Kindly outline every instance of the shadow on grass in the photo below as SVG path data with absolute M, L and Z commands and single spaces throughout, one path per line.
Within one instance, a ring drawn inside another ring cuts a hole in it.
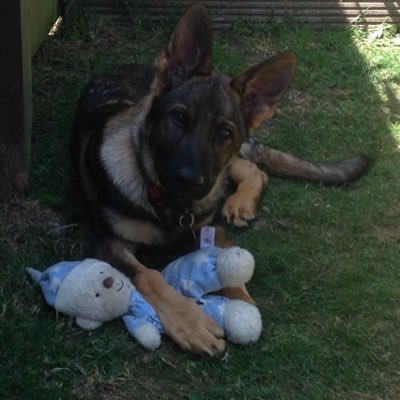
M 46 307 L 37 288 L 33 288 L 24 275 L 24 268 L 29 265 L 42 269 L 64 258 L 80 258 L 83 253 L 83 238 L 76 226 L 81 217 L 80 202 L 69 186 L 70 166 L 68 148 L 68 130 L 80 91 L 90 76 L 112 66 L 133 62 L 151 62 L 167 39 L 167 31 L 160 26 L 145 30 L 144 24 L 118 25 L 100 20 L 91 25 L 88 35 L 73 27 L 62 36 L 48 41 L 34 61 L 34 102 L 32 191 L 28 199 L 16 199 L 16 212 L 7 207 L 8 220 L 0 221 L 7 244 L 8 261 L 1 271 L 2 285 L 0 295 L 4 325 L 0 339 L 2 355 L 0 397 L 12 399 L 29 398 L 53 398 L 125 399 L 132 394 L 141 399 L 199 398 L 337 399 L 394 398 L 398 382 L 395 373 L 400 367 L 392 355 L 398 351 L 398 316 L 395 305 L 400 295 L 393 282 L 399 279 L 395 262 L 398 237 L 385 233 L 399 215 L 399 128 L 392 127 L 399 122 L 399 67 L 392 52 L 386 57 L 380 46 L 367 42 L 365 33 L 346 31 L 315 31 L 299 24 L 256 24 L 245 21 L 215 38 L 215 64 L 218 70 L 234 75 L 276 51 L 294 50 L 299 58 L 298 73 L 293 88 L 268 133 L 262 128 L 257 134 L 260 139 L 280 149 L 306 158 L 330 161 L 361 151 L 376 158 L 376 165 L 365 179 L 348 188 L 330 188 L 272 179 L 253 230 L 232 232 L 238 243 L 252 251 L 258 263 L 256 274 L 250 286 L 264 317 L 264 333 L 258 344 L 244 348 L 230 347 L 224 357 L 213 360 L 200 360 L 179 352 L 166 340 L 161 350 L 152 354 L 144 352 L 126 335 L 120 323 L 110 324 L 93 333 L 83 332 Z

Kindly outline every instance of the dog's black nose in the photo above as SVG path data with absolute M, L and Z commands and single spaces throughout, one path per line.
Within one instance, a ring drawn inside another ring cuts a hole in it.
M 198 187 L 202 185 L 203 184 L 205 180 L 203 176 L 197 173 L 196 172 L 186 168 L 181 168 L 177 173 L 177 175 L 182 184 L 186 186 L 194 187 Z

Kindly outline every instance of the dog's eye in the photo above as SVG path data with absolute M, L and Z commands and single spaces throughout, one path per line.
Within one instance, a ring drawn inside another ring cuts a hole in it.
M 233 133 L 231 128 L 227 127 L 221 127 L 218 132 L 218 136 L 222 139 L 227 139 L 231 137 Z
M 182 110 L 178 109 L 174 109 L 171 114 L 172 118 L 176 123 L 183 124 L 185 121 L 185 114 Z

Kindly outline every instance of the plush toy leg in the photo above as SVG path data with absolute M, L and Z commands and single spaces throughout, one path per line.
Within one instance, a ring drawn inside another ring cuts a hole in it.
M 253 275 L 255 263 L 253 256 L 247 250 L 237 247 L 230 247 L 232 248 L 222 249 L 217 258 L 217 274 L 221 283 L 222 287 L 237 287 L 241 286 L 249 281 Z
M 262 322 L 259 310 L 254 306 L 246 302 L 239 300 L 228 300 L 225 307 L 224 316 L 225 333 L 229 341 L 236 344 L 244 345 L 255 342 L 259 339 L 262 329 Z
M 241 300 L 230 300 L 225 297 L 212 295 L 207 295 L 197 301 L 204 311 L 220 325 L 224 329 L 227 339 L 233 343 L 243 345 L 255 342 L 258 340 L 262 330 L 262 320 L 259 310 L 253 305 Z
M 154 351 L 160 346 L 161 342 L 161 336 L 155 327 L 155 326 L 150 323 L 144 324 L 138 327 L 138 328 L 133 335 L 140 345 L 146 349 L 150 351 Z
M 179 292 L 185 296 L 195 299 L 201 298 L 204 294 L 221 289 L 223 286 L 216 272 L 217 256 L 222 250 L 218 248 L 204 248 L 188 254 L 179 258 L 167 266 L 162 272 L 162 274 L 167 283 L 173 287 Z
M 142 347 L 148 350 L 153 351 L 159 347 L 161 343 L 161 335 L 158 329 L 152 323 L 142 320 L 140 320 L 128 314 L 122 317 L 123 320 L 128 331 L 137 341 Z
M 185 296 L 197 299 L 201 298 L 205 294 L 227 287 L 238 287 L 249 281 L 253 275 L 255 262 L 253 256 L 246 250 L 236 247 L 232 247 L 227 249 L 213 248 L 207 248 L 201 249 L 181 257 L 168 265 L 162 272 L 163 277 L 168 283 Z

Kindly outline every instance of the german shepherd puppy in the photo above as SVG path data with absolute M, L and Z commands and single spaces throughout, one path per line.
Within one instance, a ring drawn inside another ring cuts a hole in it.
M 367 168 L 369 159 L 360 156 L 329 167 L 315 165 L 249 141 L 249 134 L 265 120 L 271 118 L 294 78 L 297 57 L 290 52 L 275 56 L 231 79 L 213 71 L 211 54 L 212 40 L 209 19 L 202 5 L 194 5 L 181 17 L 166 46 L 153 65 L 130 65 L 114 69 L 92 79 L 80 97 L 72 130 L 71 141 L 72 156 L 79 174 L 83 195 L 90 213 L 95 241 L 95 256 L 107 261 L 130 277 L 136 286 L 157 310 L 169 336 L 183 349 L 197 353 L 212 355 L 224 349 L 223 332 L 194 302 L 180 295 L 165 283 L 157 270 L 143 265 L 146 255 L 156 255 L 164 248 L 171 249 L 174 255 L 194 248 L 200 227 L 211 224 L 227 196 L 227 184 L 230 180 L 237 184 L 237 190 L 225 203 L 223 214 L 227 221 L 239 226 L 254 218 L 257 204 L 267 183 L 267 176 L 254 163 L 262 163 L 271 173 L 337 184 L 358 178 Z M 232 288 L 231 295 L 252 301 L 244 288 Z M 215 245 L 224 246 L 231 244 L 218 228 Z

